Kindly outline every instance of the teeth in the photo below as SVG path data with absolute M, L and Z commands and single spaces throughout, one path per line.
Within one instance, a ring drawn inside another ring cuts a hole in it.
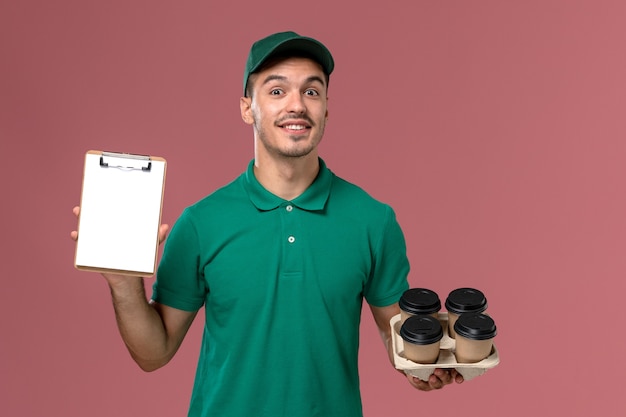
M 292 130 L 301 130 L 306 128 L 305 126 L 301 125 L 285 125 L 285 128 Z

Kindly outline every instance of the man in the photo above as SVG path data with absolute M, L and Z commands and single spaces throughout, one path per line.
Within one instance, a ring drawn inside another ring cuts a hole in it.
M 246 172 L 227 185 L 186 209 L 177 221 L 166 242 L 150 301 L 146 300 L 141 279 L 104 274 L 111 288 L 119 329 L 133 359 L 147 372 L 165 365 L 176 352 L 200 307 L 205 307 L 205 326 L 200 357 L 189 412 L 189 416 L 347 417 L 362 416 L 357 364 L 360 316 L 363 297 L 368 303 L 392 359 L 390 318 L 399 313 L 397 300 L 408 287 L 407 276 L 409 269 L 404 238 L 391 207 L 372 199 L 361 189 L 335 176 L 317 154 L 328 116 L 328 84 L 335 62 L 324 44 L 289 31 L 268 36 L 252 45 L 244 75 L 244 96 L 239 100 L 242 119 L 254 129 L 255 155 Z M 427 382 L 408 376 L 410 384 L 421 390 L 437 389 L 453 381 L 462 382 L 462 376 L 438 369 Z M 159 234 L 163 241 L 168 226 L 163 225 Z

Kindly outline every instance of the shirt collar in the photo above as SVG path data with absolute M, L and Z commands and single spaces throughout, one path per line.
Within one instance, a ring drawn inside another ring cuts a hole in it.
M 319 171 L 317 176 L 313 182 L 301 195 L 289 202 L 299 208 L 310 211 L 322 210 L 325 205 L 329 197 L 333 174 L 326 166 L 325 162 L 319 157 Z M 268 211 L 275 209 L 288 201 L 281 198 L 273 194 L 267 190 L 259 183 L 254 174 L 254 159 L 249 164 L 244 177 L 244 187 L 252 203 L 260 210 Z

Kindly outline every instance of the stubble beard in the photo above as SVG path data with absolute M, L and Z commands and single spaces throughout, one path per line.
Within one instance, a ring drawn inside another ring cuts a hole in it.
M 320 124 L 316 136 L 310 139 L 305 147 L 296 146 L 282 147 L 276 146 L 272 144 L 268 137 L 269 136 L 259 123 L 255 120 L 254 126 L 257 133 L 258 138 L 263 146 L 269 153 L 282 158 L 301 158 L 306 156 L 316 149 L 322 138 L 324 133 L 324 123 Z M 289 138 L 293 143 L 297 143 L 301 141 L 306 141 L 305 139 L 301 139 L 302 135 L 290 135 Z

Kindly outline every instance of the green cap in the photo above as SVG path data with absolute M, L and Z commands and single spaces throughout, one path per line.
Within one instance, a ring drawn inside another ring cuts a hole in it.
M 312 38 L 301 36 L 294 32 L 289 31 L 276 33 L 259 40 L 252 45 L 246 64 L 243 83 L 245 97 L 249 75 L 257 71 L 262 64 L 269 58 L 278 54 L 301 53 L 311 56 L 316 62 L 320 64 L 326 75 L 330 75 L 334 68 L 334 61 L 330 52 L 322 43 Z

